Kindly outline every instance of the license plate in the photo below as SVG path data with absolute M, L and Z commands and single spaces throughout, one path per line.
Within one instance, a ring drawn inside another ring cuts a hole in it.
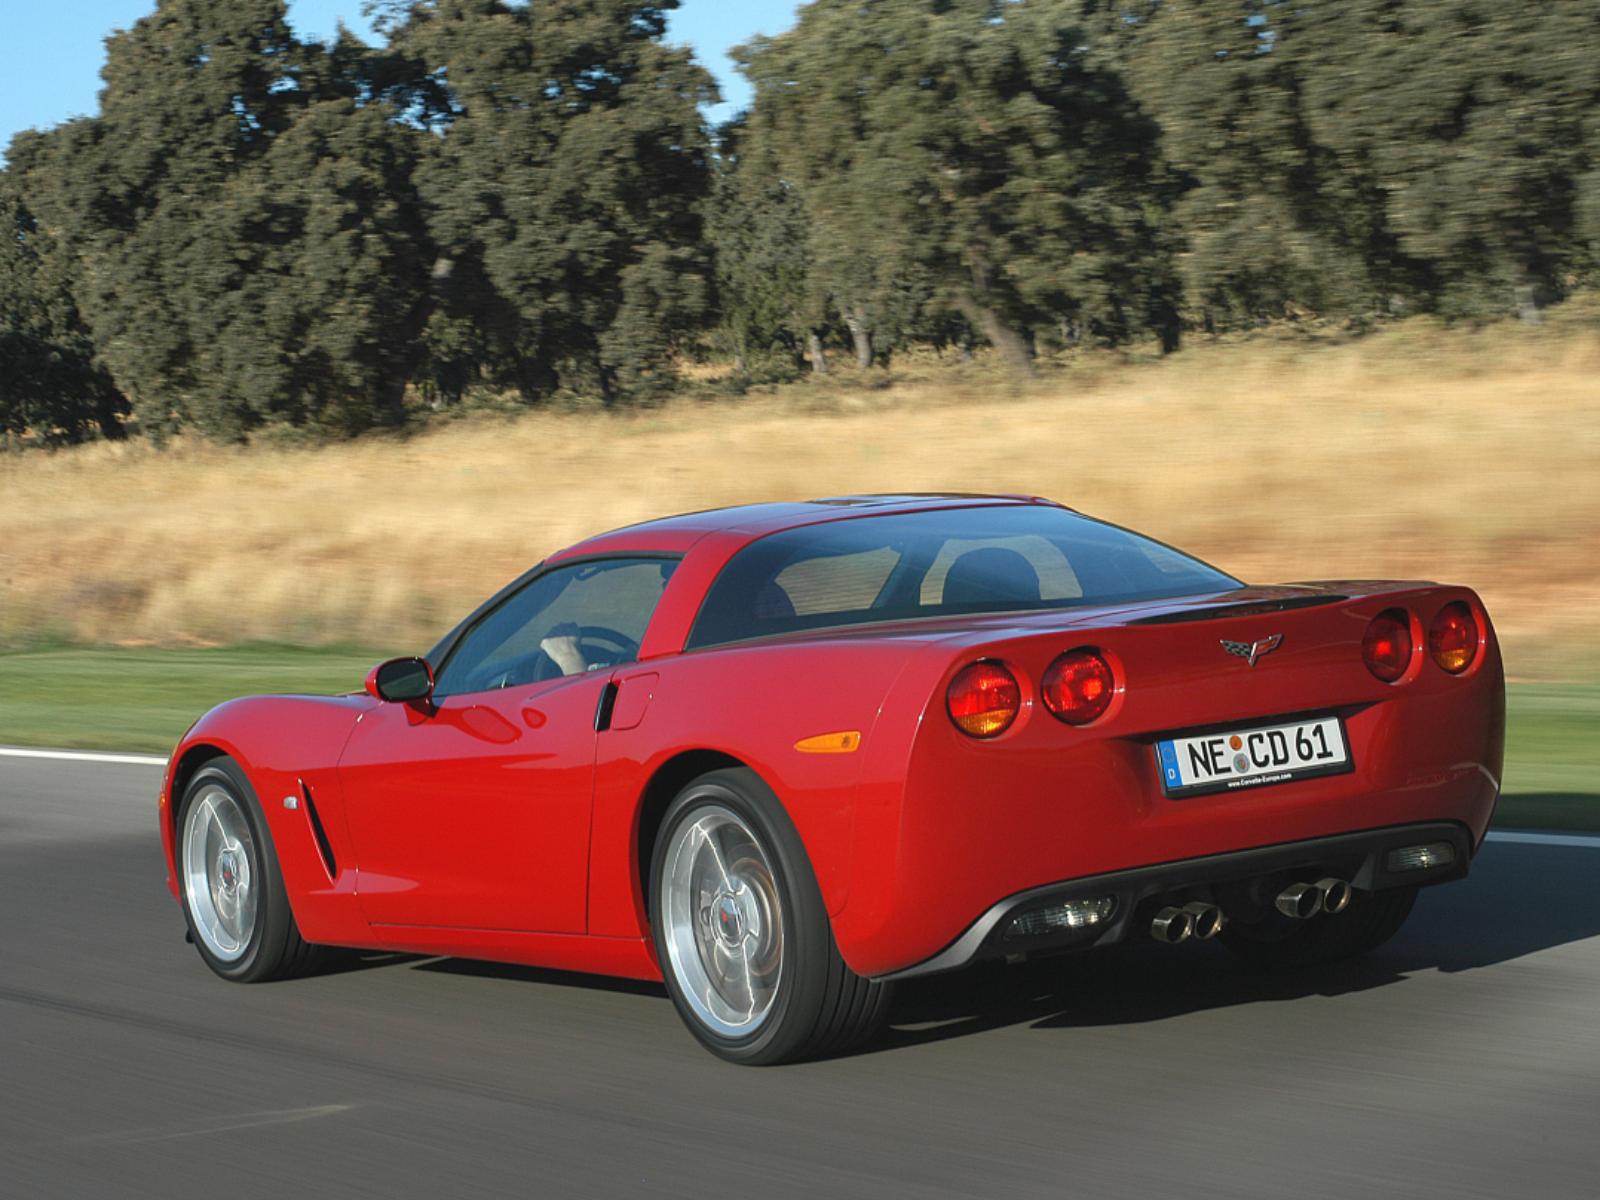
M 1182 797 L 1258 787 L 1351 771 L 1353 767 L 1341 719 L 1334 716 L 1162 740 L 1155 746 L 1164 792 L 1170 797 Z

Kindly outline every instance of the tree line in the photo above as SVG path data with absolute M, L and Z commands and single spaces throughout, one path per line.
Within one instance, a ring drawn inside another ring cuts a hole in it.
M 1358 325 L 1418 312 L 1467 319 L 1537 311 L 1600 277 L 1600 0 L 812 0 L 789 31 L 739 48 L 738 63 L 755 88 L 749 109 L 716 130 L 701 115 L 717 89 L 690 51 L 664 40 L 671 0 L 377 0 L 378 44 L 297 39 L 280 0 L 159 0 L 151 14 L 109 37 L 98 112 L 11 141 L 0 185 L 0 433 L 57 441 L 191 430 L 222 441 L 285 425 L 331 436 L 402 424 L 417 405 L 447 406 L 480 389 L 538 404 L 569 393 L 621 404 L 670 389 L 686 354 L 720 352 L 747 378 L 776 379 L 825 366 L 838 349 L 866 368 L 917 342 L 962 351 L 986 344 L 1018 374 L 1051 347 L 1153 339 L 1170 352 L 1189 334 L 1310 316 Z

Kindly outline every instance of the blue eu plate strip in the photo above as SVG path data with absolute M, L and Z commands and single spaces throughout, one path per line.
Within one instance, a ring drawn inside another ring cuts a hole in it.
M 1158 751 L 1165 783 L 1170 787 L 1181 786 L 1181 781 L 1174 741 L 1163 741 L 1158 743 Z

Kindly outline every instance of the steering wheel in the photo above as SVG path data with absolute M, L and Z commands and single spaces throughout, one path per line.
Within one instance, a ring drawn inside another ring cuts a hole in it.
M 637 658 L 639 643 L 614 629 L 596 625 L 579 625 L 577 639 L 585 661 L 597 669 L 611 666 Z M 542 682 L 563 677 L 563 670 L 544 650 L 539 650 L 526 664 L 526 670 L 509 677 L 498 686 L 513 686 L 528 682 Z M 591 643 L 599 648 L 591 648 Z
M 637 657 L 640 646 L 637 641 L 612 628 L 595 625 L 579 625 L 579 643 L 581 648 L 586 642 L 610 643 L 618 652 L 611 655 L 585 655 L 586 660 L 612 665 Z

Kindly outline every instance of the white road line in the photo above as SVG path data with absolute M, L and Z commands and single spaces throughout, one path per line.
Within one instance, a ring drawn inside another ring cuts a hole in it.
M 1490 841 L 1517 844 L 1527 844 L 1600 848 L 1600 836 L 1586 835 L 1494 830 L 1488 833 L 1486 840 Z
M 80 761 L 130 765 L 165 766 L 168 760 L 164 757 L 144 755 L 29 749 L 0 747 L 0 757 L 70 761 Z

